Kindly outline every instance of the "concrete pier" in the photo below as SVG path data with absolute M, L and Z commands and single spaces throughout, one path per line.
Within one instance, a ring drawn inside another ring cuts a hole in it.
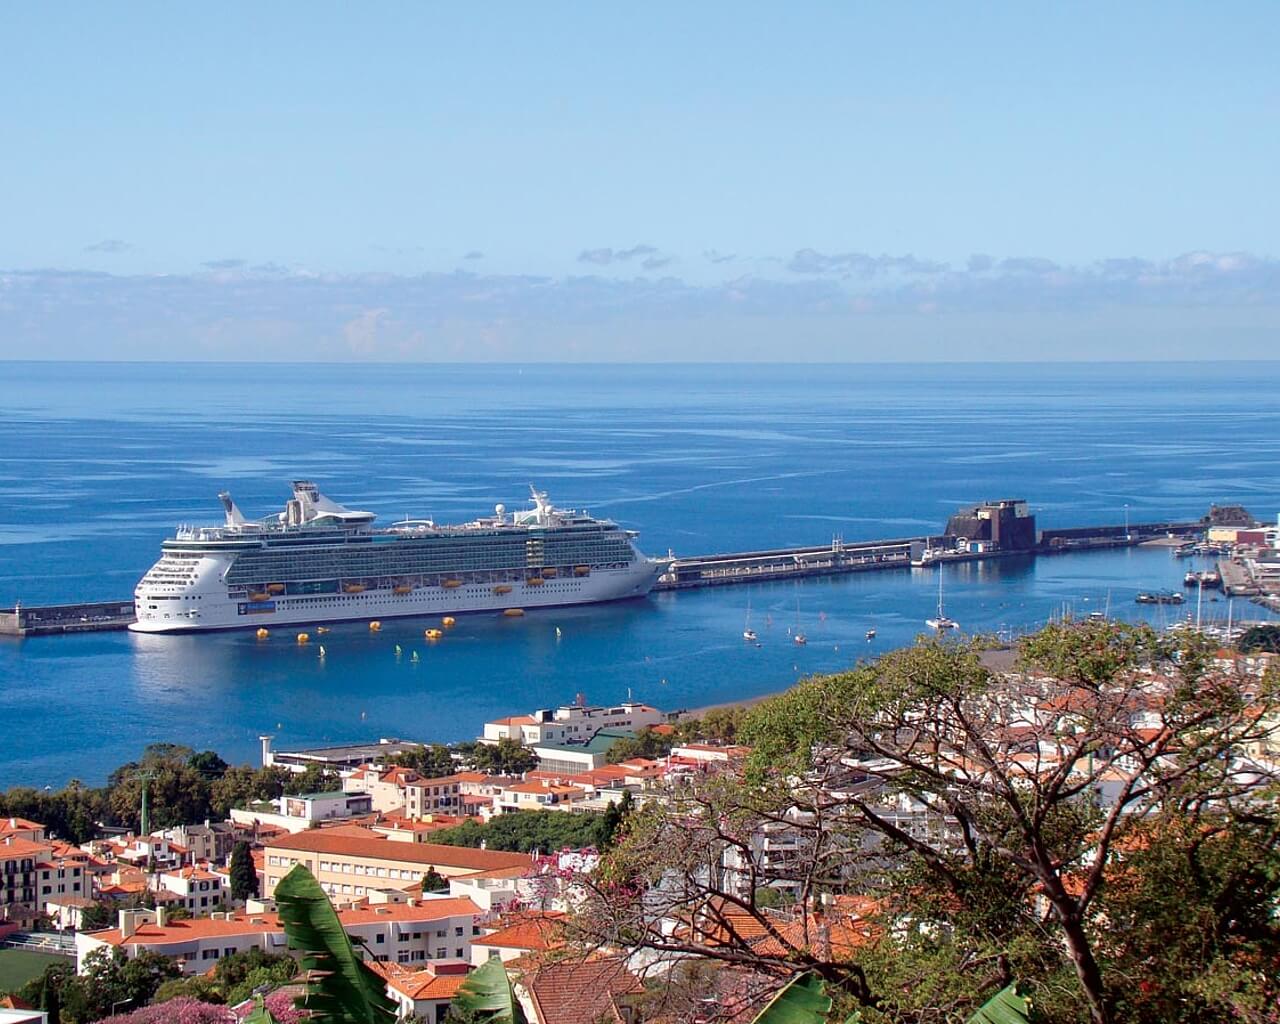
M 133 600 L 45 606 L 26 606 L 19 604 L 7 609 L 0 609 L 0 634 L 21 637 L 124 629 L 135 620 Z

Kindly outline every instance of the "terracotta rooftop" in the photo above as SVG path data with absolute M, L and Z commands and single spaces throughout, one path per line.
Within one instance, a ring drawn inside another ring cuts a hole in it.
M 469 965 L 463 962 L 451 963 L 435 963 L 426 968 L 410 969 L 400 964 L 383 961 L 366 961 L 372 970 L 386 980 L 389 986 L 393 987 L 410 999 L 417 1001 L 449 999 L 456 995 L 469 973 Z
M 345 855 L 351 857 L 400 861 L 426 866 L 431 865 L 478 871 L 529 864 L 527 854 L 512 853 L 426 843 L 410 843 L 391 840 L 368 830 L 366 838 L 345 834 L 334 834 L 334 830 L 310 830 L 305 832 L 276 838 L 265 844 L 269 850 L 296 851 Z
M 543 951 L 563 945 L 563 914 L 552 912 L 532 912 L 506 919 L 502 927 L 488 935 L 477 937 L 472 941 L 479 945 L 515 949 Z
M 539 1024 L 599 1024 L 603 1021 L 622 1023 L 624 1019 L 617 1006 L 617 997 L 644 992 L 643 986 L 637 977 L 627 970 L 621 959 L 610 958 L 574 962 L 567 961 L 546 965 L 525 978 L 524 983 L 530 994 Z
M 94 938 L 112 945 L 135 944 L 162 946 L 192 942 L 207 938 L 282 933 L 278 915 L 273 912 L 250 914 L 239 912 L 230 919 L 203 917 L 168 922 L 162 927 L 152 924 L 143 924 L 126 939 L 118 928 L 89 933 Z M 336 911 L 341 922 L 345 926 L 382 922 L 436 921 L 451 917 L 477 915 L 481 910 L 470 900 L 459 896 L 408 903 L 368 906 Z

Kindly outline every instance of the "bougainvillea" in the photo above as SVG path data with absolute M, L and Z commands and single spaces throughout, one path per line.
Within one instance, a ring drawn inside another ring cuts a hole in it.
M 179 997 L 162 1003 L 141 1008 L 130 1013 L 111 1016 L 98 1024 L 233 1024 L 235 1017 L 227 1007 L 203 1002 L 189 997 Z

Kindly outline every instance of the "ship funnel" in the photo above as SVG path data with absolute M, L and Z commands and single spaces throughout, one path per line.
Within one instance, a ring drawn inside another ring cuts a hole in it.
M 229 492 L 223 491 L 217 494 L 224 508 L 226 526 L 231 527 L 242 527 L 247 521 L 233 500 Z

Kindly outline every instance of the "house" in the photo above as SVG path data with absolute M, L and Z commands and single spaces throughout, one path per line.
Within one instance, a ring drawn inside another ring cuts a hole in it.
M 207 917 L 173 921 L 167 918 L 165 910 L 120 910 L 118 927 L 76 935 L 77 969 L 83 971 L 86 957 L 95 950 L 118 948 L 130 959 L 147 950 L 177 960 L 185 976 L 205 973 L 221 958 L 253 948 L 276 954 L 287 952 L 286 939 L 277 912 L 255 909 L 263 905 L 252 900 L 247 911 L 232 913 L 215 913 Z M 471 939 L 479 932 L 479 908 L 466 899 L 444 897 L 422 900 L 401 898 L 397 903 L 375 894 L 359 905 L 337 909 L 338 920 L 357 946 L 368 950 L 372 955 L 401 964 L 420 964 L 441 961 L 469 964 Z
M 619 957 L 599 957 L 580 960 L 565 960 L 547 964 L 526 972 L 517 984 L 517 991 L 531 1024 L 632 1024 L 637 1019 L 633 999 L 644 992 L 644 986 Z
M 432 1024 L 443 1024 L 451 1002 L 469 973 L 470 965 L 462 962 L 430 962 L 426 967 L 414 969 L 395 963 L 372 961 L 369 965 L 386 983 L 387 994 L 397 1005 L 399 1018 L 413 1018 Z
M 416 889 L 431 869 L 446 878 L 488 870 L 530 865 L 528 855 L 418 842 L 407 842 L 392 840 L 369 829 L 351 827 L 342 829 L 316 829 L 275 839 L 266 844 L 262 896 L 270 897 L 277 883 L 292 866 L 299 863 L 305 864 L 325 891 L 332 896 L 359 897 L 376 888 Z
M 557 912 L 525 911 L 505 916 L 497 929 L 476 937 L 472 945 L 472 966 L 479 966 L 495 956 L 505 964 L 533 953 L 544 953 L 564 946 L 565 914 Z
M 369 815 L 373 812 L 372 799 L 367 793 L 331 792 L 281 796 L 275 800 L 252 805 L 246 808 L 233 808 L 230 813 L 232 822 L 245 827 L 276 826 L 292 833 L 304 831 L 325 822 L 342 821 Z
M 366 794 L 371 798 L 373 811 L 381 813 L 396 811 L 406 807 L 407 799 L 406 790 L 408 786 L 421 780 L 421 774 L 410 768 L 398 765 L 387 767 L 380 767 L 374 764 L 365 764 L 343 779 L 343 791 L 358 794 Z
M 229 892 L 222 877 L 203 866 L 190 865 L 153 875 L 152 890 L 168 892 L 180 898 L 177 905 L 182 907 L 194 917 L 206 915 L 216 910 L 229 899 Z
M 588 794 L 584 788 L 543 779 L 534 779 L 510 784 L 503 788 L 493 800 L 488 816 L 523 810 L 571 810 L 573 804 L 586 799 Z
M 152 833 L 153 836 L 163 838 L 184 848 L 192 861 L 225 862 L 230 855 L 236 842 L 246 834 L 232 822 L 227 821 L 213 822 L 206 819 L 203 824 L 185 825 Z

